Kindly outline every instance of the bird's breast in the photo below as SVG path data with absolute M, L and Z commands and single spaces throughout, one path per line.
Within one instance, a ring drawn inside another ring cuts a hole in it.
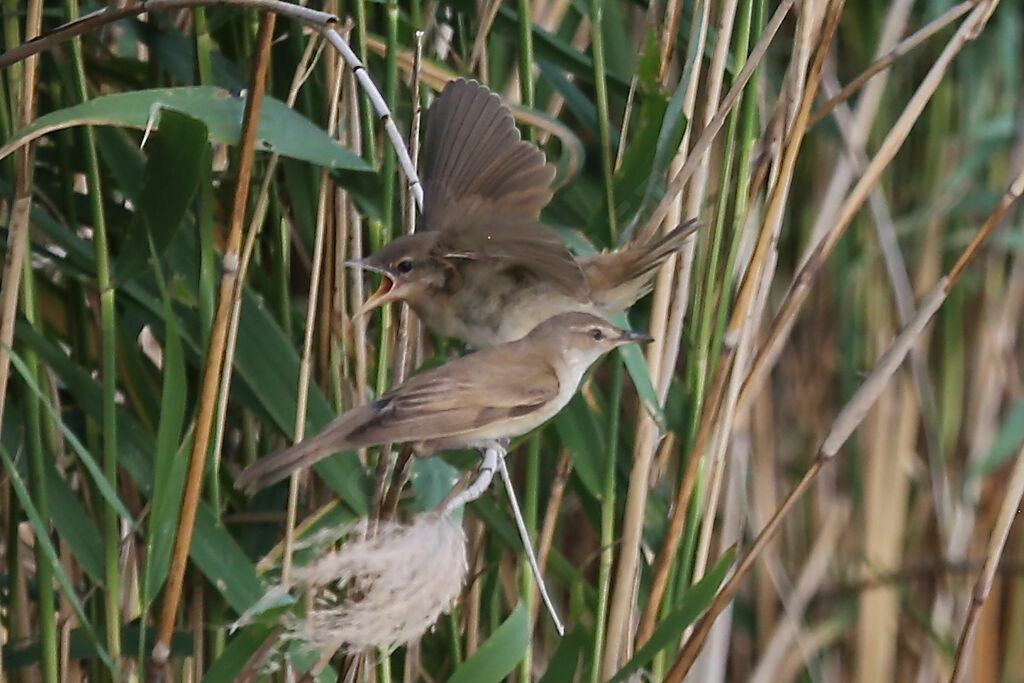
M 560 313 L 579 310 L 589 310 L 590 306 L 565 295 L 544 282 L 531 277 L 524 269 L 511 266 L 496 268 L 491 264 L 481 262 L 467 269 L 465 283 L 454 295 L 462 335 L 457 335 L 479 349 L 521 339 L 540 323 Z
M 459 339 L 478 349 L 521 339 L 540 323 L 558 314 L 573 311 L 594 312 L 591 304 L 578 301 L 531 275 L 527 269 L 514 265 L 495 265 L 494 261 L 462 261 L 454 273 L 449 274 L 444 283 L 432 288 L 410 303 L 426 326 L 438 335 Z

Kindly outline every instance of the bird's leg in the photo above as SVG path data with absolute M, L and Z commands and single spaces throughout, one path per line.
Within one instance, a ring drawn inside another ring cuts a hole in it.
M 538 586 L 543 601 L 554 623 L 559 635 L 564 635 L 564 627 L 555 609 L 548 593 L 544 579 L 541 573 L 523 517 L 519 507 L 509 472 L 506 466 L 504 457 L 505 452 L 503 448 L 498 463 L 498 467 L 502 477 L 519 534 L 530 566 Z
M 443 509 L 442 514 L 446 515 L 451 513 L 478 498 L 486 491 L 500 462 L 504 460 L 505 448 L 497 442 L 491 442 L 485 445 L 482 461 L 479 466 L 477 478 L 466 486 L 467 487 L 449 500 Z

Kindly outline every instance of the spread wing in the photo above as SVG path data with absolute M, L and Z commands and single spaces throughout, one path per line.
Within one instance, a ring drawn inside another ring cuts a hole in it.
M 424 172 L 424 214 L 426 230 L 446 230 L 487 221 L 496 217 L 536 218 L 552 196 L 550 185 L 555 170 L 546 164 L 543 152 L 531 143 L 522 140 L 510 111 L 492 91 L 477 82 L 459 79 L 449 83 L 430 110 L 426 141 Z
M 535 220 L 552 195 L 550 185 L 554 171 L 545 161 L 543 152 L 521 137 L 510 111 L 493 92 L 476 82 L 459 79 L 449 83 L 431 108 L 426 140 L 424 220 L 426 229 L 442 232 L 436 256 L 444 258 L 496 259 L 503 265 L 514 265 L 583 302 L 590 297 L 586 278 L 570 251 L 558 235 Z
M 557 375 L 547 362 L 515 363 L 484 350 L 413 377 L 372 404 L 377 414 L 351 432 L 347 438 L 354 445 L 370 445 L 387 441 L 410 442 L 447 438 L 473 432 L 513 418 L 526 416 L 540 410 L 557 396 L 559 388 Z

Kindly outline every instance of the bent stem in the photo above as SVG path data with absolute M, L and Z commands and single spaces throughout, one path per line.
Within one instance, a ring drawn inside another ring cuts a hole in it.
M 441 509 L 441 515 L 451 514 L 481 496 L 491 484 L 495 471 L 500 472 L 524 549 L 543 601 L 551 616 L 559 635 L 564 635 L 564 626 L 553 605 L 537 561 L 505 461 L 507 449 L 496 441 L 485 446 L 477 477 L 467 487 L 450 498 Z
M 564 627 L 552 603 L 533 550 L 531 541 L 520 509 L 517 500 L 509 472 L 506 465 L 503 451 L 502 457 L 498 458 L 498 465 L 514 517 L 524 548 L 530 566 L 535 578 L 543 601 L 551 617 L 560 636 L 564 634 Z

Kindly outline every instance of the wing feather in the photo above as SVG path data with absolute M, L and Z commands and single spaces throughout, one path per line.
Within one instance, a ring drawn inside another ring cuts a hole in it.
M 477 223 L 498 217 L 536 218 L 552 196 L 550 185 L 555 170 L 546 164 L 543 152 L 531 143 L 522 140 L 510 111 L 493 92 L 475 81 L 458 79 L 449 83 L 431 109 L 428 123 L 424 169 L 425 209 L 425 229 L 444 230 Z
M 466 432 L 471 432 L 514 417 L 520 417 L 541 409 L 558 395 L 559 387 L 557 375 L 547 362 L 527 365 L 512 363 L 485 350 L 440 367 L 415 376 L 378 400 L 378 414 L 348 436 L 353 445 L 370 445 L 386 441 L 411 442 L 447 438 Z
M 426 229 L 441 232 L 435 255 L 441 258 L 457 257 L 497 261 L 503 266 L 511 265 L 581 301 L 588 301 L 589 291 L 584 273 L 564 242 L 551 230 L 536 221 L 542 208 L 550 201 L 553 170 L 546 162 L 542 150 L 522 139 L 511 112 L 498 96 L 479 83 L 460 79 L 450 82 L 430 110 L 426 143 L 424 220 Z

